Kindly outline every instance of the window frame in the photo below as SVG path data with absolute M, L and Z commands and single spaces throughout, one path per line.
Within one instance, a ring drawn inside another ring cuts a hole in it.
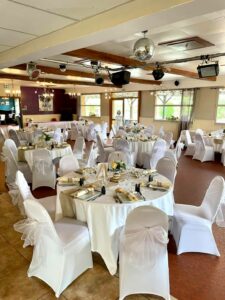
M 98 118 L 101 118 L 101 109 L 102 95 L 99 93 L 89 93 L 85 94 L 82 94 L 80 100 L 80 113 L 82 118 L 87 118 L 85 117 L 93 118 L 91 117 L 96 118 L 94 117 Z M 88 104 L 89 105 L 82 105 L 82 96 L 87 96 L 89 95 L 96 95 L 100 96 L 100 105 L 95 105 L 97 104 L 92 105 Z M 88 116 L 82 115 L 82 107 L 99 107 L 100 109 L 100 114 L 99 116 L 95 115 L 96 116 L 90 116 L 90 115 Z
M 225 120 L 224 118 L 224 122 L 218 121 L 217 120 L 217 113 L 218 107 L 224 107 L 225 109 L 225 104 L 219 104 L 219 101 L 220 91 L 223 90 L 225 94 L 225 89 L 219 89 L 218 92 L 217 102 L 216 104 L 215 119 L 215 124 L 218 124 L 225 125 Z
M 194 104 L 194 93 L 195 93 L 194 89 L 189 89 L 183 90 L 184 89 L 180 90 L 165 90 L 169 92 L 172 91 L 181 91 L 181 103 L 180 105 L 176 104 L 167 104 L 163 105 L 156 104 L 157 98 L 156 94 L 155 93 L 154 106 L 154 121 L 172 122 L 180 122 L 181 120 L 181 114 L 183 107 L 185 107 L 192 108 L 193 110 Z M 168 119 L 164 118 L 165 116 L 165 108 L 167 107 L 180 107 L 180 115 L 178 119 Z M 186 91 L 191 91 L 193 92 L 193 96 L 192 103 L 191 105 L 184 104 L 184 92 Z M 163 119 L 157 119 L 156 116 L 156 107 L 163 107 Z

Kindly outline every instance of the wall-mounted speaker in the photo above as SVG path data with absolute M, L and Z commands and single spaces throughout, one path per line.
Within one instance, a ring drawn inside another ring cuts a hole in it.
M 121 72 L 112 73 L 111 76 L 111 80 L 114 85 L 119 86 L 129 84 L 130 80 L 130 72 L 128 71 L 119 71 Z

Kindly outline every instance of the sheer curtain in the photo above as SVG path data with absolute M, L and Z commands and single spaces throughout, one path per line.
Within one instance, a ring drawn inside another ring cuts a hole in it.
M 196 105 L 196 89 L 192 90 L 184 90 L 182 93 L 182 103 L 183 105 L 181 110 L 181 114 L 179 128 L 178 137 L 179 137 L 182 130 L 185 130 L 189 129 L 191 124 L 192 124 L 193 120 L 194 113 Z

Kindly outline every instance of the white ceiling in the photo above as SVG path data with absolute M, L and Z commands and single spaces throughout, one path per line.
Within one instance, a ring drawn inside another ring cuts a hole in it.
M 4 51 L 17 46 L 35 38 L 40 37 L 80 21 L 87 18 L 109 10 L 113 8 L 125 4 L 123 3 L 132 2 L 128 0 L 81 0 L 53 0 L 20 0 L 16 1 L 8 0 L 0 0 L 0 52 Z

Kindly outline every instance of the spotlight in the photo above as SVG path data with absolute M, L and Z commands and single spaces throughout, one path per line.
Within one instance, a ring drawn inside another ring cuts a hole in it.
M 96 72 L 95 75 L 95 83 L 98 85 L 102 85 L 104 82 L 104 78 L 100 73 Z
M 65 72 L 66 70 L 66 64 L 61 64 L 60 63 L 59 68 L 61 72 Z
M 163 78 L 164 74 L 164 72 L 162 68 L 158 67 L 154 70 L 153 70 L 152 74 L 155 80 L 159 80 Z

